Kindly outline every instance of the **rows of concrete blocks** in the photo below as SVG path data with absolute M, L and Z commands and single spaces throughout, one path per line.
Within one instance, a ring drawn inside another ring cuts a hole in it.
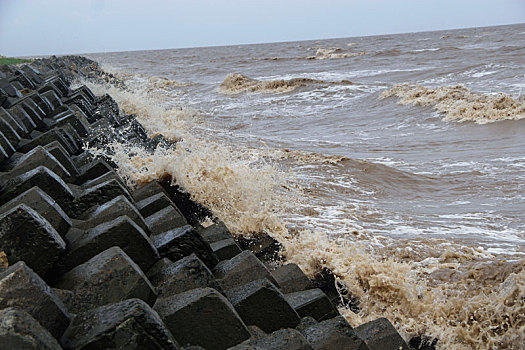
M 242 250 L 224 224 L 219 222 L 205 228 L 196 221 L 187 197 L 156 182 L 152 182 L 139 188 L 129 188 L 106 160 L 93 157 L 81 146 L 86 143 L 99 144 L 117 136 L 133 142 L 151 143 L 142 127 L 131 117 L 122 115 L 110 96 L 97 97 L 85 86 L 72 90 L 63 73 L 63 67 L 86 66 L 83 58 L 68 57 L 42 60 L 26 66 L 5 68 L 0 77 L 0 250 L 8 262 L 0 270 L 0 349 L 371 349 L 409 349 L 388 320 L 382 318 L 353 329 L 343 318 L 323 291 L 314 287 L 296 264 L 285 264 L 271 270 L 250 250 Z

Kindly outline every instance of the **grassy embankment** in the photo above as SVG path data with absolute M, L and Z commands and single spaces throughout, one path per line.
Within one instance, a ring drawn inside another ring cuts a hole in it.
M 0 65 L 16 64 L 23 63 L 31 62 L 31 60 L 29 59 L 10 58 L 7 57 L 0 57 Z

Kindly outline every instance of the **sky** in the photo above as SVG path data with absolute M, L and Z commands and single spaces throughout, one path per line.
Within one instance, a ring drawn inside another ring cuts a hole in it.
M 474 27 L 519 23 L 525 23 L 525 0 L 306 0 L 69 0 L 0 0 L 0 55 L 11 56 L 31 56 L 57 54 L 86 53 L 158 49 L 320 39 Z

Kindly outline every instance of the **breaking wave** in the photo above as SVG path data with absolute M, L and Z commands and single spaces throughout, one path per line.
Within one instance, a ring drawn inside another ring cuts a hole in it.
M 297 263 L 311 276 L 324 267 L 330 268 L 352 295 L 359 298 L 360 310 L 358 314 L 346 309 L 340 310 L 353 326 L 383 316 L 388 317 L 404 336 L 425 335 L 439 338 L 438 347 L 444 349 L 468 349 L 519 348 L 525 341 L 525 259 L 496 263 L 494 257 L 483 250 L 459 246 L 440 240 L 419 242 L 390 240 L 348 227 L 346 232 L 335 235 L 328 230 L 296 228 L 287 225 L 285 218 L 288 213 L 309 202 L 308 193 L 299 180 L 286 171 L 282 171 L 272 162 L 264 159 L 285 159 L 301 165 L 308 164 L 340 168 L 349 158 L 288 150 L 269 152 L 263 149 L 247 150 L 205 138 L 193 128 L 200 122 L 198 112 L 184 108 L 166 108 L 163 100 L 150 92 L 137 89 L 131 91 L 87 83 L 96 94 L 109 93 L 126 113 L 134 114 L 152 136 L 160 133 L 172 140 L 178 140 L 176 147 L 158 147 L 153 153 L 136 145 L 117 143 L 111 145 L 112 151 L 104 154 L 118 165 L 120 174 L 132 184 L 140 184 L 167 177 L 191 194 L 193 199 L 205 205 L 237 235 L 269 234 L 283 244 L 283 253 L 289 261 Z M 256 91 L 273 87 L 265 87 L 265 83 L 238 75 L 240 82 L 233 91 Z M 284 86 L 318 83 L 310 80 L 295 82 L 285 81 Z M 91 150 L 96 153 L 104 150 Z
M 482 124 L 506 120 L 515 120 L 525 118 L 525 101 L 522 99 L 516 99 L 509 95 L 502 93 L 491 95 L 487 94 L 475 93 L 463 86 L 449 86 L 434 88 L 427 88 L 421 85 L 407 84 L 397 85 L 382 93 L 381 97 L 386 98 L 394 96 L 400 98 L 400 103 L 404 105 L 414 105 L 433 106 L 436 111 L 445 115 L 444 121 L 454 121 L 461 122 L 470 121 Z
M 338 82 L 331 82 L 307 78 L 296 78 L 288 80 L 278 79 L 280 80 L 275 80 L 263 81 L 250 78 L 239 73 L 234 73 L 228 75 L 220 85 L 219 87 L 219 91 L 226 94 L 238 94 L 243 92 L 276 93 L 290 92 L 300 87 L 316 84 L 352 85 L 352 82 L 345 80 Z
M 361 56 L 368 54 L 367 52 L 358 52 L 350 53 L 344 52 L 344 49 L 340 48 L 316 48 L 316 54 L 313 56 L 309 56 L 305 58 L 309 59 L 316 60 L 337 59 L 348 58 L 354 57 Z

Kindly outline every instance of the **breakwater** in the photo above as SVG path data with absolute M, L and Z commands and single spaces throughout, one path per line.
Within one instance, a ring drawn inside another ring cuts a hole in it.
M 229 349 L 409 349 L 408 345 L 385 317 L 353 328 L 338 313 L 337 304 L 358 308 L 355 299 L 338 295 L 334 275 L 325 268 L 311 281 L 297 265 L 280 261 L 279 243 L 267 236 L 247 239 L 233 237 L 226 226 L 218 220 L 202 223 L 211 214 L 168 178 L 134 187 L 128 186 L 115 170 L 115 163 L 86 151 L 86 146 L 102 148 L 114 141 L 135 143 L 152 152 L 159 146 L 176 148 L 177 144 L 159 135 L 151 138 L 134 116 L 124 114 L 110 95 L 96 96 L 85 86 L 71 87 L 77 77 L 121 86 L 120 80 L 101 70 L 96 62 L 80 57 L 55 57 L 36 61 L 26 66 L 0 66 L 0 320 L 0 349 Z M 411 345 L 422 345 L 421 337 L 412 340 Z

